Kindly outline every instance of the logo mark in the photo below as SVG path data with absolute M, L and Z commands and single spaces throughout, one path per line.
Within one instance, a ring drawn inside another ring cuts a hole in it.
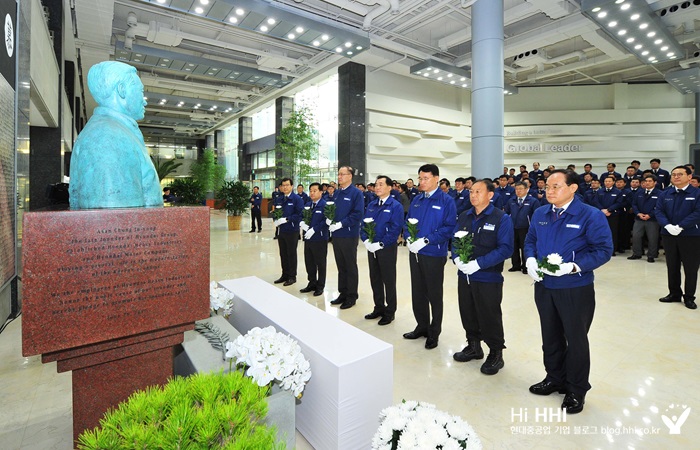
M 680 405 L 672 404 L 664 411 L 672 416 L 670 418 L 665 414 L 661 416 L 664 423 L 669 429 L 669 434 L 676 435 L 681 434 L 681 428 L 687 419 L 690 413 L 691 408 L 686 405 Z M 683 410 L 678 417 L 674 413 L 679 409 L 683 409 Z
M 4 29 L 4 38 L 7 52 L 9 57 L 12 57 L 14 48 L 14 29 L 11 16 L 8 13 L 5 18 Z

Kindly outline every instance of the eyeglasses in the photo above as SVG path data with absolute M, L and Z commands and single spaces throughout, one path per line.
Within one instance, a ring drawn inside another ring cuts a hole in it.
M 679 177 L 686 176 L 687 174 L 683 172 L 684 173 L 672 173 L 671 176 L 674 177 Z

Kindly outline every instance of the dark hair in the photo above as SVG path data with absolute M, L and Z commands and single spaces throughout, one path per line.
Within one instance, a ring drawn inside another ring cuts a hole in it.
M 508 176 L 504 174 L 502 176 L 501 174 L 498 178 L 499 180 L 502 179 L 506 179 L 507 181 L 508 177 Z
M 434 176 L 439 176 L 439 169 L 437 165 L 433 164 L 424 164 L 418 169 L 418 173 L 422 172 L 426 173 L 430 173 Z
M 677 169 L 684 169 L 687 175 L 692 175 L 692 172 L 690 168 L 684 165 L 680 165 L 675 167 L 674 167 L 671 172 L 672 172 Z
M 400 183 L 399 185 L 401 189 L 404 193 L 408 191 L 408 188 L 406 184 L 404 183 Z
M 406 184 L 408 181 L 414 182 L 415 181 L 411 178 L 409 178 L 406 180 Z
M 288 181 L 290 184 L 290 186 L 293 185 L 293 182 L 291 178 L 287 177 L 283 178 L 282 178 L 280 182 L 280 187 L 284 182 Z
M 459 182 L 464 183 L 465 183 L 465 179 L 463 177 L 459 177 L 455 179 L 455 183 Z
M 297 187 L 302 187 L 303 188 L 304 187 L 303 184 L 298 184 Z
M 464 182 L 469 181 L 475 182 L 476 180 L 477 179 L 473 176 L 470 176 L 466 178 Z
M 638 160 L 633 160 L 632 159 L 631 164 L 636 164 L 634 163 L 640 164 L 642 163 Z
M 392 186 L 393 184 L 393 182 L 391 178 L 385 175 L 378 175 L 375 180 L 375 182 L 380 179 L 384 179 L 387 186 Z
M 445 178 L 444 178 L 439 181 L 440 186 L 441 185 L 444 184 L 448 187 L 452 186 L 451 185 L 449 180 Z
M 696 175 L 694 175 L 690 178 L 698 181 L 700 181 L 700 176 Z
M 654 158 L 650 160 L 650 164 L 654 162 L 656 162 L 660 164 L 661 162 L 662 161 L 658 158 Z
M 695 165 L 691 163 L 688 163 L 684 165 L 688 167 L 689 167 L 693 170 L 695 169 Z
M 495 192 L 495 187 L 493 184 L 493 180 L 492 180 L 488 178 L 484 178 L 478 180 L 474 182 L 474 184 L 479 183 L 484 183 L 486 187 L 488 192 Z
M 254 189 L 259 189 L 259 186 L 254 186 Z
M 163 192 L 171 190 L 171 188 L 169 187 L 164 187 L 162 190 Z
M 375 186 L 375 183 L 368 183 L 367 186 L 370 187 L 370 186 L 373 187 Z
M 527 171 L 527 166 L 523 164 L 522 164 L 518 167 L 521 168 L 525 168 Z
M 613 168 L 616 168 L 616 164 L 611 162 L 606 164 L 608 165 L 612 165 Z
M 570 164 L 567 166 L 567 170 L 568 169 L 574 170 L 576 168 L 575 164 Z
M 587 162 L 584 166 L 584 168 L 587 167 L 591 167 L 592 169 L 592 164 L 588 163 Z
M 326 187 L 326 188 L 330 185 L 327 183 L 322 183 L 321 187 L 323 187 L 321 188 Z
M 360 186 L 361 186 L 366 189 L 366 185 L 362 183 L 358 183 L 355 185 L 359 187 Z
M 559 173 L 563 174 L 565 176 L 566 184 L 568 185 L 579 184 L 579 178 L 577 173 L 571 170 L 567 169 L 556 169 L 551 172 L 550 176 Z
M 643 180 L 647 180 L 649 178 L 653 179 L 654 182 L 657 182 L 658 180 L 657 176 L 655 174 L 651 173 L 647 173 L 643 175 Z
M 317 182 L 314 182 L 309 185 L 309 191 L 312 187 L 316 186 L 319 191 L 322 189 L 321 184 Z
M 637 169 L 633 166 L 631 165 L 626 167 L 628 168 L 626 169 L 632 169 L 636 170 Z
M 350 166 L 348 165 L 344 165 L 346 166 L 341 166 L 338 168 L 338 172 L 339 171 L 344 168 L 345 168 L 349 171 L 352 176 L 354 176 L 354 169 Z
M 514 186 L 517 188 L 519 186 L 521 186 L 527 189 L 529 187 L 526 185 L 527 184 L 521 181 L 517 181 L 519 182 L 516 182 Z

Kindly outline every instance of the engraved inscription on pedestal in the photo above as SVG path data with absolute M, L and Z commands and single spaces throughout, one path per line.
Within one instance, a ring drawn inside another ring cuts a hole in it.
M 198 320 L 206 316 L 208 310 L 209 222 L 208 211 L 202 212 L 202 208 L 169 208 L 162 209 L 65 211 L 24 215 L 24 289 L 23 354 L 45 353 L 136 334 Z
M 15 115 L 14 106 L 14 91 L 4 78 L 0 75 L 0 117 L 3 117 L 0 121 L 0 287 L 13 278 L 15 274 L 15 190 L 15 170 L 14 119 Z

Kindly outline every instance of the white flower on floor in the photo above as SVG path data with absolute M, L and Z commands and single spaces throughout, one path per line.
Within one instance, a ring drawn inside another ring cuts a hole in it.
M 413 401 L 405 401 L 400 404 L 384 409 L 380 414 L 380 425 L 372 440 L 372 450 L 440 449 L 444 450 L 481 449 L 482 445 L 479 438 L 471 427 L 458 416 L 452 416 L 445 412 L 437 410 L 435 405 Z
M 296 397 L 300 399 L 306 383 L 311 377 L 310 363 L 304 357 L 297 342 L 289 336 L 277 332 L 273 326 L 262 329 L 256 327 L 252 329 L 245 335 L 237 337 L 234 341 L 226 344 L 226 358 L 233 358 L 237 367 L 245 369 L 245 374 L 251 377 L 259 386 L 264 386 L 274 383 L 278 383 L 282 389 L 291 390 Z
M 215 280 L 210 283 L 210 309 L 214 316 L 220 314 L 228 318 L 232 311 L 234 297 L 234 293 L 222 287 L 221 288 Z

